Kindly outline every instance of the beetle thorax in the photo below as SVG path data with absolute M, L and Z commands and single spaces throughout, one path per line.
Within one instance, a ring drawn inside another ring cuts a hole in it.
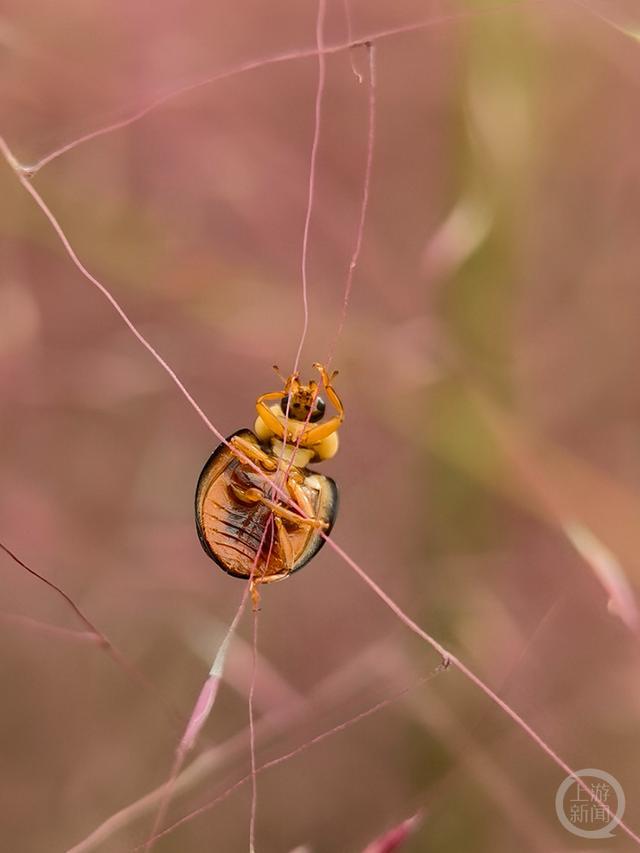
M 287 465 L 292 464 L 297 467 L 303 468 L 307 466 L 314 455 L 314 450 L 301 447 L 296 448 L 295 445 L 287 443 L 285 446 L 282 441 L 274 437 L 271 440 L 272 451 L 274 456 L 279 459 L 281 458 Z

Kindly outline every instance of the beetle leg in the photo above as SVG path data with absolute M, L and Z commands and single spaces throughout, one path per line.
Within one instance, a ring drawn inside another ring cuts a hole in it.
M 299 525 L 306 525 L 317 528 L 324 528 L 328 527 L 328 523 L 313 517 L 313 510 L 310 517 L 304 517 L 265 497 L 260 498 L 264 504 L 270 508 L 275 515 Z
M 286 393 L 282 392 L 271 392 L 261 395 L 256 402 L 256 410 L 259 416 L 270 431 L 280 439 L 284 440 L 284 426 L 265 402 L 269 400 L 281 400 L 285 398 Z
M 252 608 L 253 612 L 258 612 L 260 609 L 260 600 L 259 585 L 260 581 L 253 578 L 250 582 L 250 593 L 252 601 Z
M 271 510 L 277 517 L 282 518 L 299 525 L 308 525 L 312 527 L 326 528 L 329 524 L 313 517 L 313 509 L 311 508 L 311 517 L 305 517 L 294 512 L 266 497 L 258 488 L 252 487 L 247 489 L 243 489 L 232 483 L 228 486 L 239 501 L 250 504 L 261 502 Z
M 314 426 L 304 432 L 300 444 L 303 448 L 311 449 L 314 445 L 318 444 L 330 436 L 338 430 L 344 419 L 344 415 L 333 417 L 325 423 Z
M 293 569 L 294 563 L 294 555 L 292 543 L 280 517 L 275 516 L 275 522 L 279 544 L 285 564 L 289 572 Z
M 254 612 L 260 610 L 260 596 L 259 585 L 267 585 L 282 580 L 290 575 L 291 569 L 287 566 L 286 570 L 284 570 L 276 574 L 270 575 L 258 576 L 250 581 L 250 593 Z M 289 542 L 288 535 L 285 530 L 284 534 Z
M 340 399 L 332 385 L 332 380 L 336 374 L 334 372 L 331 376 L 327 373 L 326 368 L 318 363 L 314 363 L 314 366 L 320 373 L 323 385 L 330 401 L 336 410 L 337 414 L 325 423 L 312 426 L 306 429 L 300 442 L 301 446 L 308 448 L 319 443 L 330 436 L 338 430 L 344 419 L 344 407 Z
M 326 369 L 321 365 L 317 363 L 314 363 L 314 367 L 319 370 L 322 380 L 322 382 L 328 397 L 336 410 L 340 423 L 344 418 L 344 407 L 332 384 L 332 380 L 338 374 L 335 370 L 331 376 L 328 375 Z
M 321 379 L 324 386 L 328 391 L 331 386 L 332 388 L 332 381 L 338 373 L 338 370 L 334 371 L 330 377 L 325 366 L 318 362 L 314 362 L 312 366 L 320 373 Z
M 292 476 L 289 476 L 286 484 L 289 494 L 299 507 L 309 519 L 313 519 L 314 515 L 314 509 L 306 493 L 299 483 L 294 480 Z
M 271 471 L 275 471 L 277 467 L 277 462 L 263 450 L 244 438 L 237 436 L 233 436 L 229 441 L 232 451 L 240 451 L 240 453 L 234 453 L 242 459 L 241 453 L 252 461 L 257 463 L 266 470 Z
M 252 487 L 245 489 L 243 489 L 233 483 L 229 483 L 229 487 L 237 499 L 244 503 L 251 504 L 260 502 L 264 496 L 258 488 Z

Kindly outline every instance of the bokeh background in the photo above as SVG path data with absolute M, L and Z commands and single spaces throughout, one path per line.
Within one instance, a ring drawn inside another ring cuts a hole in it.
M 434 26 L 375 40 L 377 81 L 375 158 L 364 244 L 345 327 L 336 347 L 337 385 L 347 407 L 340 454 L 323 468 L 340 483 L 342 503 L 334 537 L 408 613 L 472 667 L 575 767 L 599 767 L 615 775 L 627 792 L 627 822 L 638 829 L 640 680 L 634 597 L 640 571 L 640 384 L 640 303 L 639 14 L 633 2 L 354 2 L 350 4 L 354 38 L 431 19 Z M 76 267 L 9 167 L 1 167 L 0 377 L 2 400 L 0 539 L 31 566 L 60 585 L 158 691 L 145 690 L 95 644 L 75 634 L 84 627 L 51 591 L 2 554 L 0 752 L 1 849 L 18 853 L 54 853 L 72 848 L 113 814 L 163 783 L 180 733 L 165 708 L 188 717 L 218 643 L 238 606 L 243 587 L 208 561 L 195 536 L 192 505 L 195 480 L 216 441 L 164 374 Z M 256 395 L 279 387 L 270 365 L 291 369 L 302 325 L 301 255 L 318 61 L 309 56 L 258 68 L 193 90 L 128 127 L 85 144 L 47 165 L 34 179 L 85 265 L 106 284 L 225 435 L 253 422 Z M 356 851 L 420 808 L 425 816 L 406 851 L 631 850 L 625 835 L 587 843 L 561 828 L 553 804 L 563 774 L 507 717 L 453 669 L 416 686 L 439 662 L 327 546 L 304 572 L 265 591 L 259 620 L 258 763 L 268 760 L 407 687 L 413 689 L 382 711 L 258 778 L 257 850 Z M 314 47 L 316 4 L 309 2 L 138 3 L 7 0 L 1 17 L 3 133 L 19 161 L 28 162 L 189 82 L 291 49 Z M 326 358 L 336 335 L 360 207 L 367 137 L 367 58 L 363 48 L 328 56 L 309 261 L 310 326 L 302 367 Z M 169 821 L 210 800 L 247 772 L 251 621 L 247 613 L 233 644 L 218 702 L 192 757 L 197 766 L 170 806 Z M 250 792 L 247 786 L 157 844 L 159 853 L 247 850 Z M 142 809 L 90 849 L 121 852 L 143 842 L 153 817 Z M 325 40 L 346 42 L 345 5 L 329 0 Z

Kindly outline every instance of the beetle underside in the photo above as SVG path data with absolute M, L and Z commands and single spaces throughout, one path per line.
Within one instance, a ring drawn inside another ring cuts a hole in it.
M 286 506 L 265 478 L 272 476 L 266 471 L 262 477 L 252 466 L 238 458 L 225 444 L 221 444 L 206 463 L 199 479 L 196 494 L 196 521 L 199 537 L 204 550 L 220 567 L 233 576 L 246 579 L 253 578 L 255 583 L 269 583 L 283 578 L 303 567 L 324 544 L 324 539 L 316 527 L 288 518 L 281 518 L 268 506 L 259 500 L 247 501 L 239 499 L 238 495 L 256 489 L 267 499 Z M 309 500 L 315 518 L 325 523 L 325 532 L 330 532 L 337 510 L 337 487 L 332 479 L 309 470 L 297 468 L 302 480 L 301 487 Z M 250 430 L 242 430 L 234 434 L 260 447 L 258 440 Z M 274 481 L 282 488 L 283 477 L 276 472 Z

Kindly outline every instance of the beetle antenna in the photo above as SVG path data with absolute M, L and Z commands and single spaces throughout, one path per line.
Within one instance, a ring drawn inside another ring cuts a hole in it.
M 278 365 L 273 365 L 273 369 L 282 381 L 284 385 L 285 384 L 286 384 L 288 380 L 283 376 Z

